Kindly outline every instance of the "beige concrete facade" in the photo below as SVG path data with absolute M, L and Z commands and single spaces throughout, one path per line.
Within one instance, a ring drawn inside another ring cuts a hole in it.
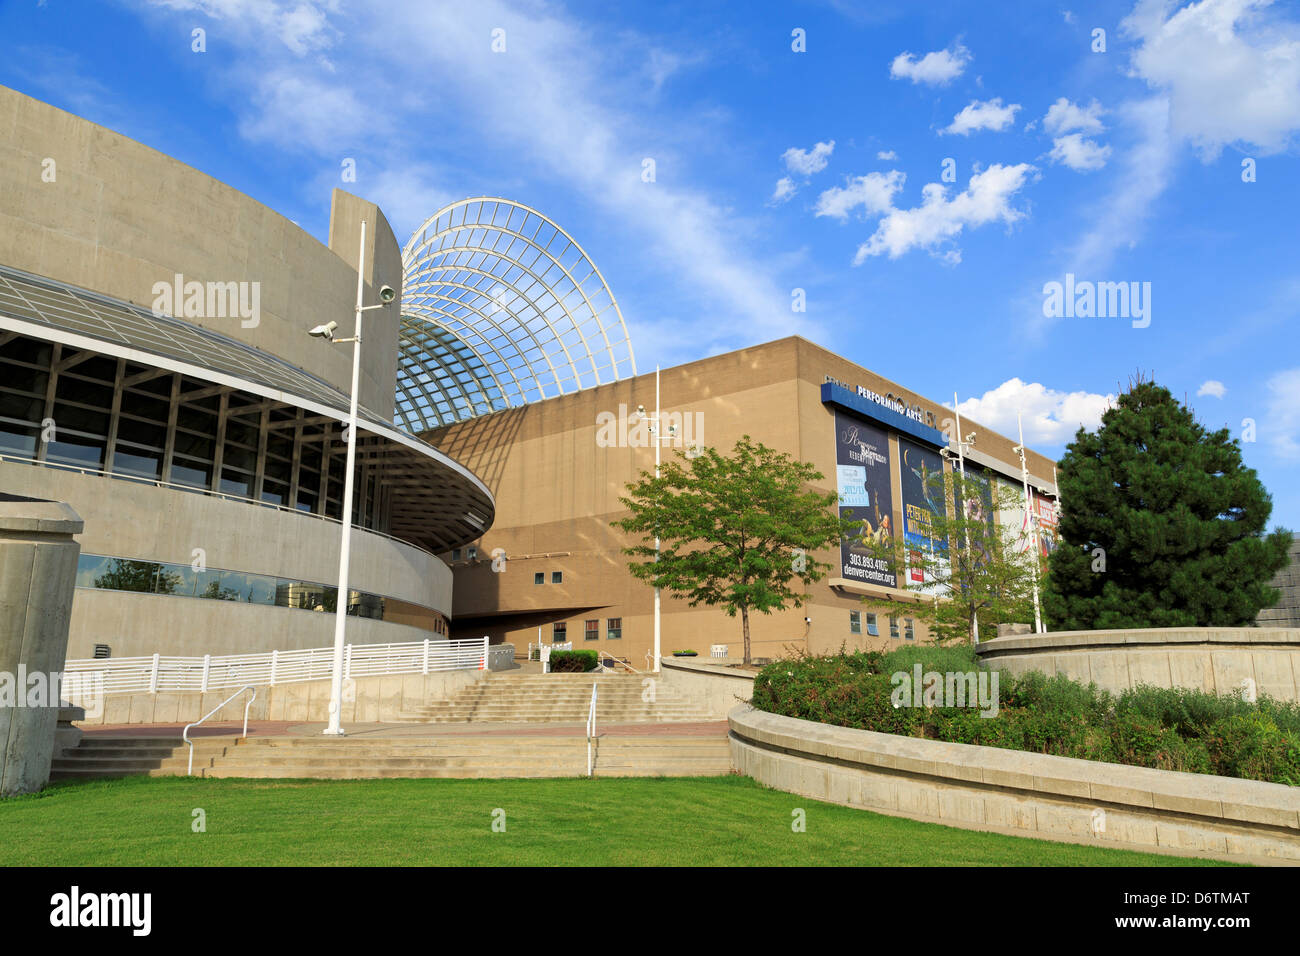
M 597 416 L 655 407 L 655 375 L 648 374 L 467 421 L 427 433 L 422 437 L 474 470 L 491 488 L 498 502 L 495 526 L 477 543 L 479 562 L 452 561 L 455 574 L 453 637 L 489 636 L 524 649 L 541 635 L 550 642 L 554 622 L 564 622 L 574 646 L 599 648 L 644 668 L 652 643 L 652 590 L 629 576 L 621 549 L 627 540 L 608 523 L 626 513 L 618 498 L 642 470 L 653 470 L 654 447 L 602 447 Z M 825 490 L 835 488 L 834 412 L 821 402 L 820 389 L 827 377 L 893 396 L 921 408 L 940 430 L 949 412 L 940 405 L 802 339 L 793 337 L 664 370 L 661 375 L 662 414 L 682 424 L 682 436 L 726 452 L 744 434 L 814 465 L 826 477 Z M 863 610 L 862 595 L 915 600 L 914 596 L 850 583 L 838 588 L 825 580 L 808 588 L 806 608 L 751 618 L 754 656 L 772 658 L 797 649 L 820 654 L 840 648 L 894 646 L 883 618 L 880 637 L 850 633 L 849 611 Z M 714 608 L 696 608 L 664 595 L 662 652 L 691 648 L 707 656 L 712 644 L 727 644 L 733 657 L 741 656 L 741 622 Z M 977 431 L 980 454 L 1020 474 L 1013 441 L 970 421 L 964 429 Z M 1053 461 L 1031 452 L 1028 463 L 1034 484 L 1051 489 Z M 894 468 L 894 528 L 901 528 L 901 484 Z M 506 572 L 495 573 L 488 558 L 497 547 L 506 551 Z M 584 621 L 599 621 L 599 640 L 584 640 Z M 609 618 L 622 620 L 622 639 L 607 639 Z M 838 552 L 818 556 L 839 569 Z M 925 640 L 925 627 L 917 621 L 916 640 Z M 897 461 L 897 436 L 890 436 L 891 453 Z M 552 572 L 562 573 L 562 583 L 551 584 Z M 540 571 L 546 583 L 532 583 Z
M 260 282 L 260 323 L 246 329 L 238 319 L 193 317 L 185 319 L 284 358 L 341 389 L 350 386 L 351 354 L 346 348 L 330 348 L 304 335 L 313 326 L 335 319 L 351 335 L 360 216 L 369 218 L 367 245 L 367 302 L 377 302 L 375 285 L 382 282 L 401 290 L 400 247 L 375 205 L 335 189 L 328 247 L 286 218 L 248 196 L 160 152 L 8 88 L 0 87 L 0 180 L 6 184 L 0 207 L 0 261 L 17 269 L 89 289 L 149 308 L 154 300 L 153 284 L 183 275 L 186 281 Z M 371 322 L 362 368 L 360 402 L 379 415 L 391 417 L 394 400 L 397 323 Z
M 1222 694 L 1240 693 L 1248 680 L 1257 692 L 1281 700 L 1300 701 L 1300 628 L 1253 627 L 1249 628 L 1170 628 L 1060 632 L 1020 637 L 1005 637 L 981 643 L 977 651 L 990 668 L 1018 674 L 1036 670 L 1050 676 L 1061 674 L 1085 684 L 1092 683 L 1115 694 L 1143 684 L 1158 687 L 1176 687 Z

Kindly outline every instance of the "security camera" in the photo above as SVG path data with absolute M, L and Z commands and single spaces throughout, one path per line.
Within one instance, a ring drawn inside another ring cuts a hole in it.
M 334 333 L 338 326 L 337 321 L 332 321 L 315 327 L 308 332 L 310 336 L 331 340 L 334 338 Z
M 972 431 L 966 438 L 965 442 L 972 445 L 975 443 L 976 433 Z
M 1024 450 L 1023 446 L 1019 445 L 1012 448 L 1013 454 L 1021 454 Z
M 385 304 L 390 303 L 396 298 L 396 292 L 390 285 L 381 285 L 379 292 L 379 299 Z
M 644 406 L 639 404 L 636 408 L 635 412 L 638 417 L 642 417 L 646 414 L 646 410 Z

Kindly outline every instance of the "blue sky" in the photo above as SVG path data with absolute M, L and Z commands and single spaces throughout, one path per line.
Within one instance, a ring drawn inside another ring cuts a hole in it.
M 381 203 L 401 241 L 442 203 L 474 194 L 503 195 L 541 209 L 582 242 L 619 298 L 642 371 L 797 333 L 938 401 L 959 392 L 964 413 L 1007 434 L 1023 410 L 1029 442 L 1052 456 L 1139 369 L 1190 401 L 1203 423 L 1242 435 L 1244 419 L 1256 424 L 1243 453 L 1275 497 L 1274 521 L 1300 527 L 1300 247 L 1295 216 L 1300 207 L 1300 4 L 1232 0 L 1061 3 L 761 2 L 569 3 L 300 0 L 0 0 L 0 82 L 154 146 L 255 197 L 324 239 L 331 186 L 340 185 Z M 1084 281 L 1150 283 L 1150 325 L 1136 329 L 1128 318 L 1045 318 L 1043 286 L 1069 273 Z M 356 160 L 357 182 L 340 183 L 341 163 Z M 793 289 L 805 290 L 806 312 L 791 311 Z M 194 29 L 206 30 L 206 52 L 191 50 Z M 492 52 L 492 30 L 505 30 L 505 52 Z M 1243 182 L 1243 160 L 1253 161 L 1256 181 Z M 654 159 L 654 182 L 642 181 L 645 159 Z

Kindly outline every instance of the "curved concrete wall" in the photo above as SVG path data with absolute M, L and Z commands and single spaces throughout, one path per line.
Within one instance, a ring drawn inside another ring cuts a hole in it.
M 752 697 L 755 672 L 711 664 L 693 659 L 665 657 L 661 659 L 660 679 L 666 687 L 697 704 L 705 707 L 719 719 L 725 718 L 739 701 L 748 702 Z
M 1035 670 L 1051 675 L 1059 674 L 1118 693 L 1140 684 L 1195 689 L 1224 694 L 1240 691 L 1244 679 L 1254 679 L 1257 691 L 1282 700 L 1300 700 L 1300 628 L 1169 628 L 1062 632 L 1000 638 L 981 643 L 976 650 L 990 667 L 1016 674 Z
M 331 233 L 334 251 L 263 204 L 149 147 L 12 90 L 0 86 L 0 210 L 0 263 L 151 308 L 154 284 L 182 274 L 187 281 L 260 282 L 261 323 L 248 329 L 232 318 L 185 318 L 284 358 L 347 392 L 351 373 L 351 349 L 328 346 L 305 335 L 309 328 L 333 319 L 351 335 L 356 285 L 357 235 L 361 216 L 369 218 L 365 275 L 369 282 L 401 288 L 400 247 L 375 205 L 335 189 Z M 362 360 L 361 404 L 391 419 L 394 401 L 398 304 L 382 312 L 371 312 Z M 54 182 L 42 180 L 53 160 Z M 374 321 L 379 315 L 392 316 L 391 322 Z M 378 302 L 372 288 L 367 303 Z
M 729 714 L 733 766 L 765 785 L 816 799 L 960 827 L 1138 850 L 1154 850 L 1259 862 L 1300 861 L 1300 788 L 1248 780 L 1158 770 L 856 730 L 769 714 L 741 704 Z
M 204 549 L 207 567 L 275 575 L 322 583 L 336 582 L 340 525 L 319 518 L 143 484 L 35 466 L 0 462 L 0 487 L 13 494 L 57 498 L 70 504 L 87 522 L 80 540 L 83 553 L 191 564 L 195 547 Z M 325 646 L 333 643 L 333 616 L 300 610 L 177 597 L 78 589 L 74 598 L 68 657 L 91 658 L 94 643 L 110 643 L 114 657 L 153 654 L 225 654 Z M 353 530 L 350 586 L 429 607 L 451 617 L 452 572 L 440 559 L 405 544 L 364 531 Z M 349 639 L 359 644 L 424 640 L 430 632 L 406 625 L 355 618 L 349 620 Z

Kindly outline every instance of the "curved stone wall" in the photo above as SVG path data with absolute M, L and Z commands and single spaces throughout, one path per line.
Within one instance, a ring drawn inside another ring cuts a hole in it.
M 194 560 L 194 548 L 202 548 L 207 566 L 328 583 L 337 581 L 340 524 L 317 517 L 93 475 L 0 462 L 0 486 L 10 493 L 64 500 L 80 513 L 92 516 L 79 540 L 85 553 L 189 564 Z M 78 589 L 74 598 L 68 657 L 91 658 L 95 643 L 109 644 L 115 657 L 166 654 L 223 654 L 328 646 L 333 642 L 333 616 L 290 609 L 157 595 Z M 350 587 L 429 607 L 451 617 L 452 572 L 439 558 L 400 542 L 361 530 L 353 530 Z M 349 640 L 358 643 L 387 643 L 426 639 L 428 630 L 392 623 L 354 618 L 349 619 Z
M 1018 674 L 1033 670 L 1051 675 L 1062 674 L 1084 683 L 1092 682 L 1114 694 L 1141 684 L 1228 693 L 1240 692 L 1246 678 L 1254 681 L 1256 691 L 1283 700 L 1300 700 L 1300 628 L 1237 628 L 1171 628 L 1061 632 L 1000 638 L 981 643 L 976 649 L 984 662 L 993 668 Z
M 154 284 L 181 274 L 187 282 L 259 282 L 260 322 L 248 329 L 236 318 L 184 318 L 281 357 L 346 391 L 350 388 L 351 353 L 349 348 L 328 346 L 304 334 L 314 326 L 334 319 L 351 335 L 360 219 L 368 218 L 366 281 L 401 288 L 401 248 L 375 205 L 336 189 L 328 247 L 284 217 L 231 187 L 153 149 L 8 88 L 0 87 L 0 198 L 0 263 L 151 308 Z M 399 305 L 370 314 L 362 359 L 361 404 L 390 419 L 394 403 Z M 378 302 L 372 287 L 366 302 Z M 373 318 L 391 313 L 391 322 Z
M 955 826 L 1136 850 L 1153 850 L 1254 862 L 1300 862 L 1300 788 L 1248 780 L 1158 770 L 856 730 L 775 715 L 741 704 L 728 714 L 734 768 L 768 786 L 820 800 Z

